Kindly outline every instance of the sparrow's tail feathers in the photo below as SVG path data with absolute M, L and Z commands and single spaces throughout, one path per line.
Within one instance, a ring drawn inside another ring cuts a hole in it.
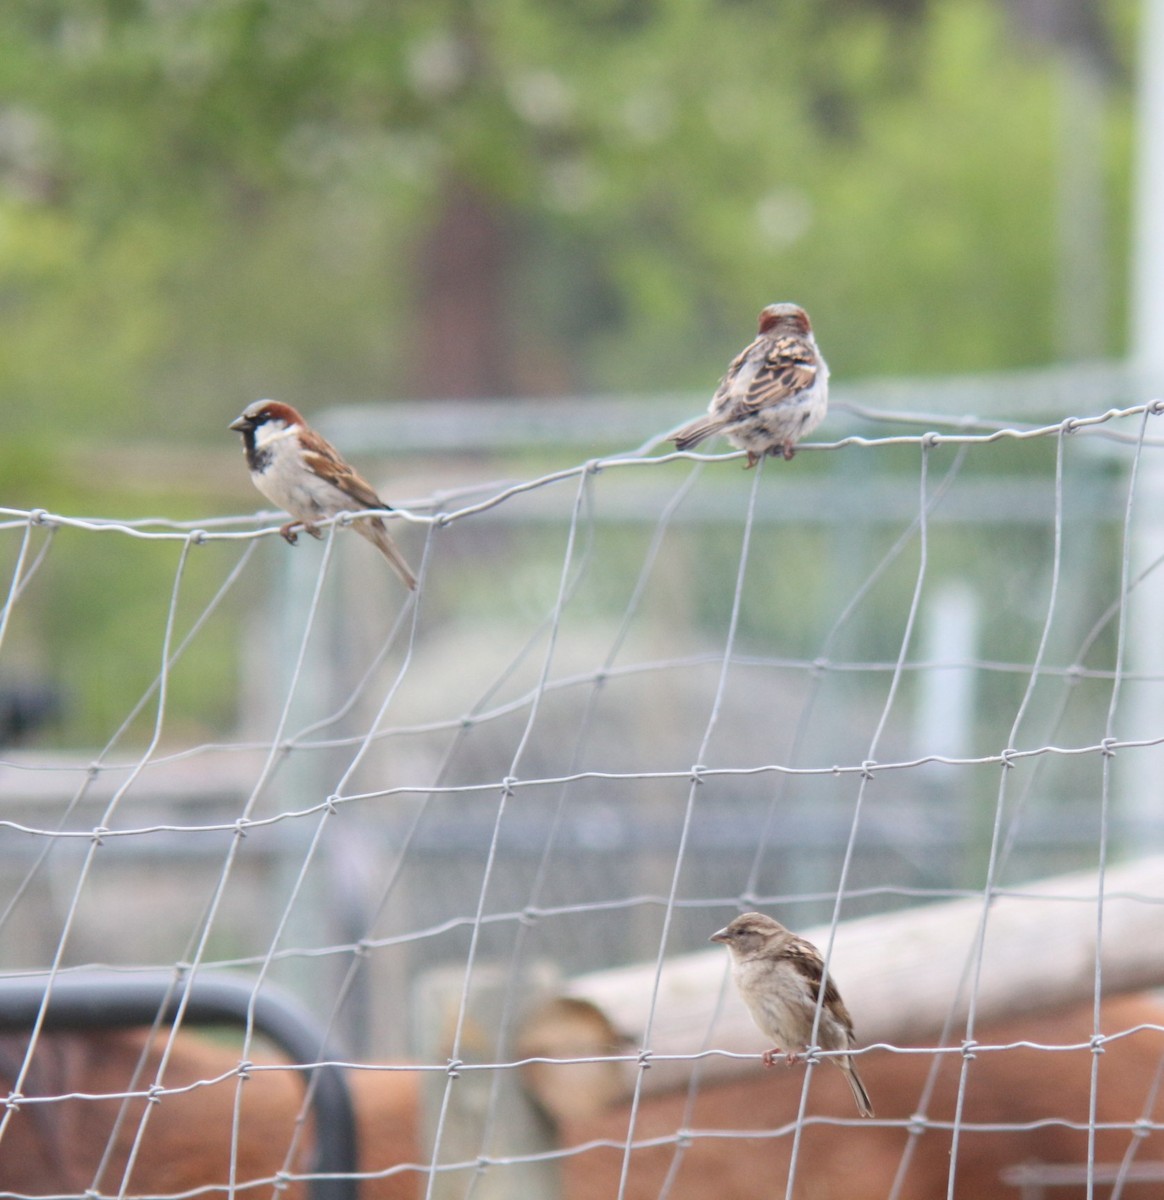
M 838 1058 L 834 1060 L 843 1071 L 850 1087 L 859 1112 L 862 1117 L 872 1118 L 874 1114 L 869 1096 L 865 1087 L 859 1076 L 851 1058 Z
M 355 522 L 356 526 L 361 533 L 378 548 L 388 560 L 406 586 L 411 590 L 416 590 L 417 580 L 389 533 L 382 520 L 377 517 Z
M 719 420 L 710 416 L 706 416 L 684 426 L 672 435 L 672 439 L 678 450 L 682 451 L 690 449 L 709 437 L 720 432 L 722 425 Z

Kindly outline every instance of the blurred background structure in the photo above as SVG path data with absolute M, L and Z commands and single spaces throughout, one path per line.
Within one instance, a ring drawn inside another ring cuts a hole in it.
M 237 968 L 287 983 L 362 1056 L 415 1055 L 412 987 L 426 967 L 482 963 L 576 974 L 693 950 L 740 904 L 768 907 L 797 928 L 969 896 L 1160 849 L 1164 666 L 1161 638 L 1162 321 L 1161 147 L 1164 3 L 1004 0 L 823 0 L 777 7 L 742 0 L 447 3 L 17 0 L 0 11 L 0 507 L 0 565 L 8 582 L 0 633 L 0 967 Z M 767 301 L 804 303 L 833 372 L 833 408 L 814 445 L 751 476 L 717 454 L 667 459 L 665 432 L 697 413 Z M 414 599 L 351 534 L 287 548 L 251 489 L 229 419 L 263 394 L 300 406 L 402 513 L 393 530 L 423 581 Z

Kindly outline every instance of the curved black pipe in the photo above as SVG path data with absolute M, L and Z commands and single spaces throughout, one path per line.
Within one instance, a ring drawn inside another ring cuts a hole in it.
M 185 997 L 184 1023 L 195 1025 L 245 1025 L 253 1004 L 253 1027 L 279 1046 L 294 1063 L 321 1063 L 304 1067 L 314 1116 L 317 1148 L 309 1188 L 310 1200 L 358 1200 L 356 1121 L 344 1070 L 323 1060 L 336 1059 L 313 1017 L 291 996 L 266 984 L 256 996 L 253 982 L 241 976 L 197 976 L 192 986 L 168 972 L 127 974 L 110 971 L 72 971 L 55 976 L 43 1025 L 45 1029 L 102 1029 L 153 1025 L 161 1011 L 163 1021 L 172 1020 Z M 0 978 L 0 1031 L 12 1032 L 33 1028 L 44 1000 L 47 982 L 43 974 Z

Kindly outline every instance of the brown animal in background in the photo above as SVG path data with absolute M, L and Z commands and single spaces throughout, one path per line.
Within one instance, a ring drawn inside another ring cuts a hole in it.
M 1018 1196 L 1001 1178 L 1007 1168 L 1030 1163 L 1085 1164 L 1092 1064 L 1090 1005 L 979 1029 L 979 1047 L 1029 1042 L 1083 1045 L 1075 1050 L 978 1049 L 970 1063 L 954 1194 L 960 1200 Z M 803 1072 L 765 1072 L 745 1081 L 700 1089 L 690 1120 L 684 1118 L 685 1092 L 643 1098 L 634 1130 L 635 1141 L 668 1138 L 668 1144 L 633 1151 L 625 1200 L 657 1200 L 672 1169 L 668 1200 L 757 1200 L 783 1196 Z M 861 1069 L 878 1098 L 878 1120 L 806 1125 L 802 1136 L 794 1195 L 800 1200 L 886 1200 L 911 1139 L 906 1124 L 919 1107 L 934 1055 L 875 1051 L 861 1055 Z M 0 1144 L 0 1190 L 37 1196 L 90 1187 L 119 1102 L 69 1100 L 56 1105 L 22 1105 Z M 156 1195 L 226 1182 L 236 1079 L 166 1097 L 155 1107 L 129 1191 Z M 1097 1122 L 1128 1124 L 1144 1118 L 1159 1125 L 1164 1114 L 1164 1008 L 1142 996 L 1105 1002 L 1101 1028 L 1109 1034 L 1155 1024 L 1109 1042 L 1098 1059 Z M 131 1032 L 42 1035 L 26 1095 L 124 1089 L 148 1035 Z M 360 1170 L 372 1174 L 427 1158 L 418 1143 L 416 1074 L 368 1070 L 349 1074 L 360 1125 Z M 255 1072 L 244 1085 L 237 1181 L 269 1177 L 281 1169 L 303 1093 L 298 1071 Z M 599 1138 L 614 1144 L 563 1157 L 566 1200 L 612 1200 L 617 1194 L 630 1107 L 625 1102 L 598 1116 L 568 1118 L 561 1124 L 559 1144 L 566 1151 Z M 955 1101 L 962 1055 L 944 1054 L 926 1117 L 937 1126 L 916 1137 L 899 1200 L 929 1200 L 946 1196 Z M 193 1034 L 179 1037 L 165 1080 L 173 1087 L 230 1072 L 238 1065 L 237 1052 Z M 1148 1132 L 1141 1142 L 1128 1131 L 1099 1129 L 1095 1143 L 1096 1162 L 1117 1165 L 1132 1145 L 1139 1164 L 1164 1161 L 1164 1132 Z M 810 1118 L 851 1111 L 851 1101 L 840 1073 L 814 1068 L 808 1110 Z M 424 1175 L 407 1170 L 362 1182 L 362 1200 L 412 1200 L 423 1193 Z M 101 1183 L 107 1191 L 118 1183 L 142 1107 L 137 1101 Z M 24 1052 L 18 1038 L 0 1039 L 0 1073 L 10 1079 Z M 1120 1200 L 1148 1200 L 1161 1194 L 1161 1183 L 1127 1183 Z M 1082 1183 L 1047 1193 L 1054 1200 L 1082 1200 L 1087 1191 Z M 674 1142 L 680 1128 L 689 1131 L 685 1149 Z M 1096 1200 L 1107 1200 L 1111 1188 L 1098 1186 Z M 291 1187 L 285 1195 L 303 1197 L 303 1188 Z M 157 1064 L 154 1045 L 146 1078 Z
M 1093 1054 L 1086 1046 L 1092 1031 L 1092 1008 L 1086 1006 L 978 1029 L 978 1045 L 1004 1045 L 1023 1040 L 1051 1045 L 1083 1043 L 1083 1050 L 978 1050 L 970 1063 L 954 1193 L 958 1200 L 987 1200 L 1019 1194 L 1000 1177 L 1006 1168 L 1026 1163 L 1085 1165 Z M 684 1120 L 685 1092 L 644 1098 L 634 1130 L 635 1140 L 675 1136 L 680 1128 L 694 1131 L 684 1151 L 672 1144 L 633 1151 L 625 1200 L 657 1200 L 669 1170 L 676 1169 L 667 1200 L 756 1200 L 784 1195 L 803 1073 L 766 1073 L 754 1079 L 700 1090 L 691 1118 Z M 919 1109 L 933 1055 L 875 1052 L 861 1056 L 861 1070 L 878 1101 L 878 1120 L 806 1126 L 802 1135 L 794 1196 L 806 1200 L 886 1200 L 911 1136 L 903 1125 Z M 1096 1119 L 1100 1123 L 1164 1119 L 1164 1031 L 1147 1028 L 1108 1043 L 1099 1058 Z M 564 1148 L 603 1137 L 617 1145 L 566 1158 L 567 1200 L 607 1200 L 617 1194 L 630 1108 L 625 1105 L 598 1118 L 568 1123 L 561 1132 Z M 952 1134 L 948 1127 L 930 1129 L 918 1136 L 899 1200 L 934 1200 L 947 1194 Z M 1164 1133 L 1151 1133 L 1141 1141 L 1127 1130 L 1100 1130 L 1096 1136 L 1096 1162 L 1117 1165 L 1133 1144 L 1139 1164 L 1164 1161 Z M 1142 997 L 1124 997 L 1104 1003 L 1101 1028 L 1106 1034 L 1164 1022 L 1164 1009 Z M 952 1122 L 962 1058 L 956 1051 L 943 1057 L 935 1093 L 925 1112 L 931 1122 Z M 840 1074 L 817 1067 L 812 1078 L 808 1115 L 845 1114 L 848 1096 Z M 1163 1184 L 1126 1184 L 1120 1200 L 1159 1200 Z M 1053 1124 L 1038 1128 L 975 1131 L 964 1126 L 1003 1124 L 1012 1126 L 1047 1121 L 1078 1123 L 1080 1130 Z M 1047 1200 L 1082 1200 L 1087 1190 L 1083 1184 L 1049 1190 Z M 699 1137 L 699 1132 L 741 1130 L 739 1137 Z M 1094 1195 L 1107 1198 L 1110 1188 L 1100 1186 Z
M 39 1196 L 82 1191 L 96 1184 L 105 1193 L 118 1191 L 146 1101 L 131 1101 L 116 1137 L 110 1161 L 97 1179 L 98 1168 L 122 1103 L 118 1099 L 72 1099 L 46 1104 L 24 1103 L 12 1117 L 0 1145 L 0 1191 Z M 236 1076 L 179 1094 L 163 1096 L 153 1109 L 129 1182 L 130 1194 L 159 1196 L 201 1187 L 226 1185 L 230 1177 L 230 1146 L 237 1081 Z M 139 1030 L 88 1033 L 56 1032 L 41 1035 L 23 1090 L 25 1096 L 118 1093 L 128 1089 L 149 1034 Z M 235 1180 L 241 1190 L 248 1180 L 267 1179 L 289 1167 L 285 1161 L 305 1091 L 301 1072 L 290 1069 L 254 1071 L 242 1086 L 241 1120 Z M 417 1160 L 417 1092 L 415 1075 L 404 1072 L 353 1072 L 348 1076 L 358 1116 L 360 1144 L 381 1163 L 390 1166 Z M 240 1057 L 235 1049 L 192 1033 L 179 1036 L 163 1078 L 166 1088 L 177 1088 L 236 1071 Z M 414 1200 L 422 1191 L 419 1174 L 407 1171 L 366 1184 L 364 1195 L 381 1200 Z M 9 1087 L 24 1057 L 25 1037 L 0 1037 L 0 1073 Z M 160 1038 L 150 1046 L 141 1080 L 154 1080 L 163 1043 Z M 309 1130 L 291 1165 L 296 1172 L 310 1169 L 311 1139 Z M 296 1183 L 281 1194 L 303 1200 L 307 1189 Z

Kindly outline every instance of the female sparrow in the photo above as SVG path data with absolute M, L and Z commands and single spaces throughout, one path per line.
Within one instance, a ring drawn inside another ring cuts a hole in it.
M 828 368 L 816 346 L 807 314 L 796 304 L 782 303 L 766 306 L 759 315 L 758 337 L 733 360 L 709 403 L 708 415 L 681 428 L 672 439 L 679 450 L 688 450 L 712 435 L 723 434 L 734 446 L 747 451 L 747 468 L 753 467 L 765 454 L 781 454 L 786 461 L 793 457 L 795 444 L 819 425 L 827 410 Z
M 809 1047 L 825 965 L 816 947 L 764 914 L 745 913 L 711 936 L 710 940 L 724 943 L 731 953 L 733 979 L 754 1021 L 761 1031 L 778 1044 L 763 1055 L 764 1064 L 771 1067 L 782 1052 L 791 1063 Z M 820 1048 L 828 1051 L 852 1049 L 855 1043 L 851 1018 L 831 978 L 826 977 L 817 1037 Z M 844 1072 L 861 1116 L 873 1117 L 870 1100 L 850 1055 L 830 1058 Z
M 269 400 L 253 402 L 229 427 L 241 433 L 253 484 L 268 499 L 295 518 L 281 527 L 281 534 L 291 545 L 297 542 L 296 525 L 315 537 L 323 537 L 314 522 L 348 512 L 389 508 L 331 444 L 308 426 L 300 414 L 289 405 Z M 378 516 L 356 521 L 355 529 L 383 553 L 408 588 L 415 589 L 417 580 L 391 538 L 382 519 Z

